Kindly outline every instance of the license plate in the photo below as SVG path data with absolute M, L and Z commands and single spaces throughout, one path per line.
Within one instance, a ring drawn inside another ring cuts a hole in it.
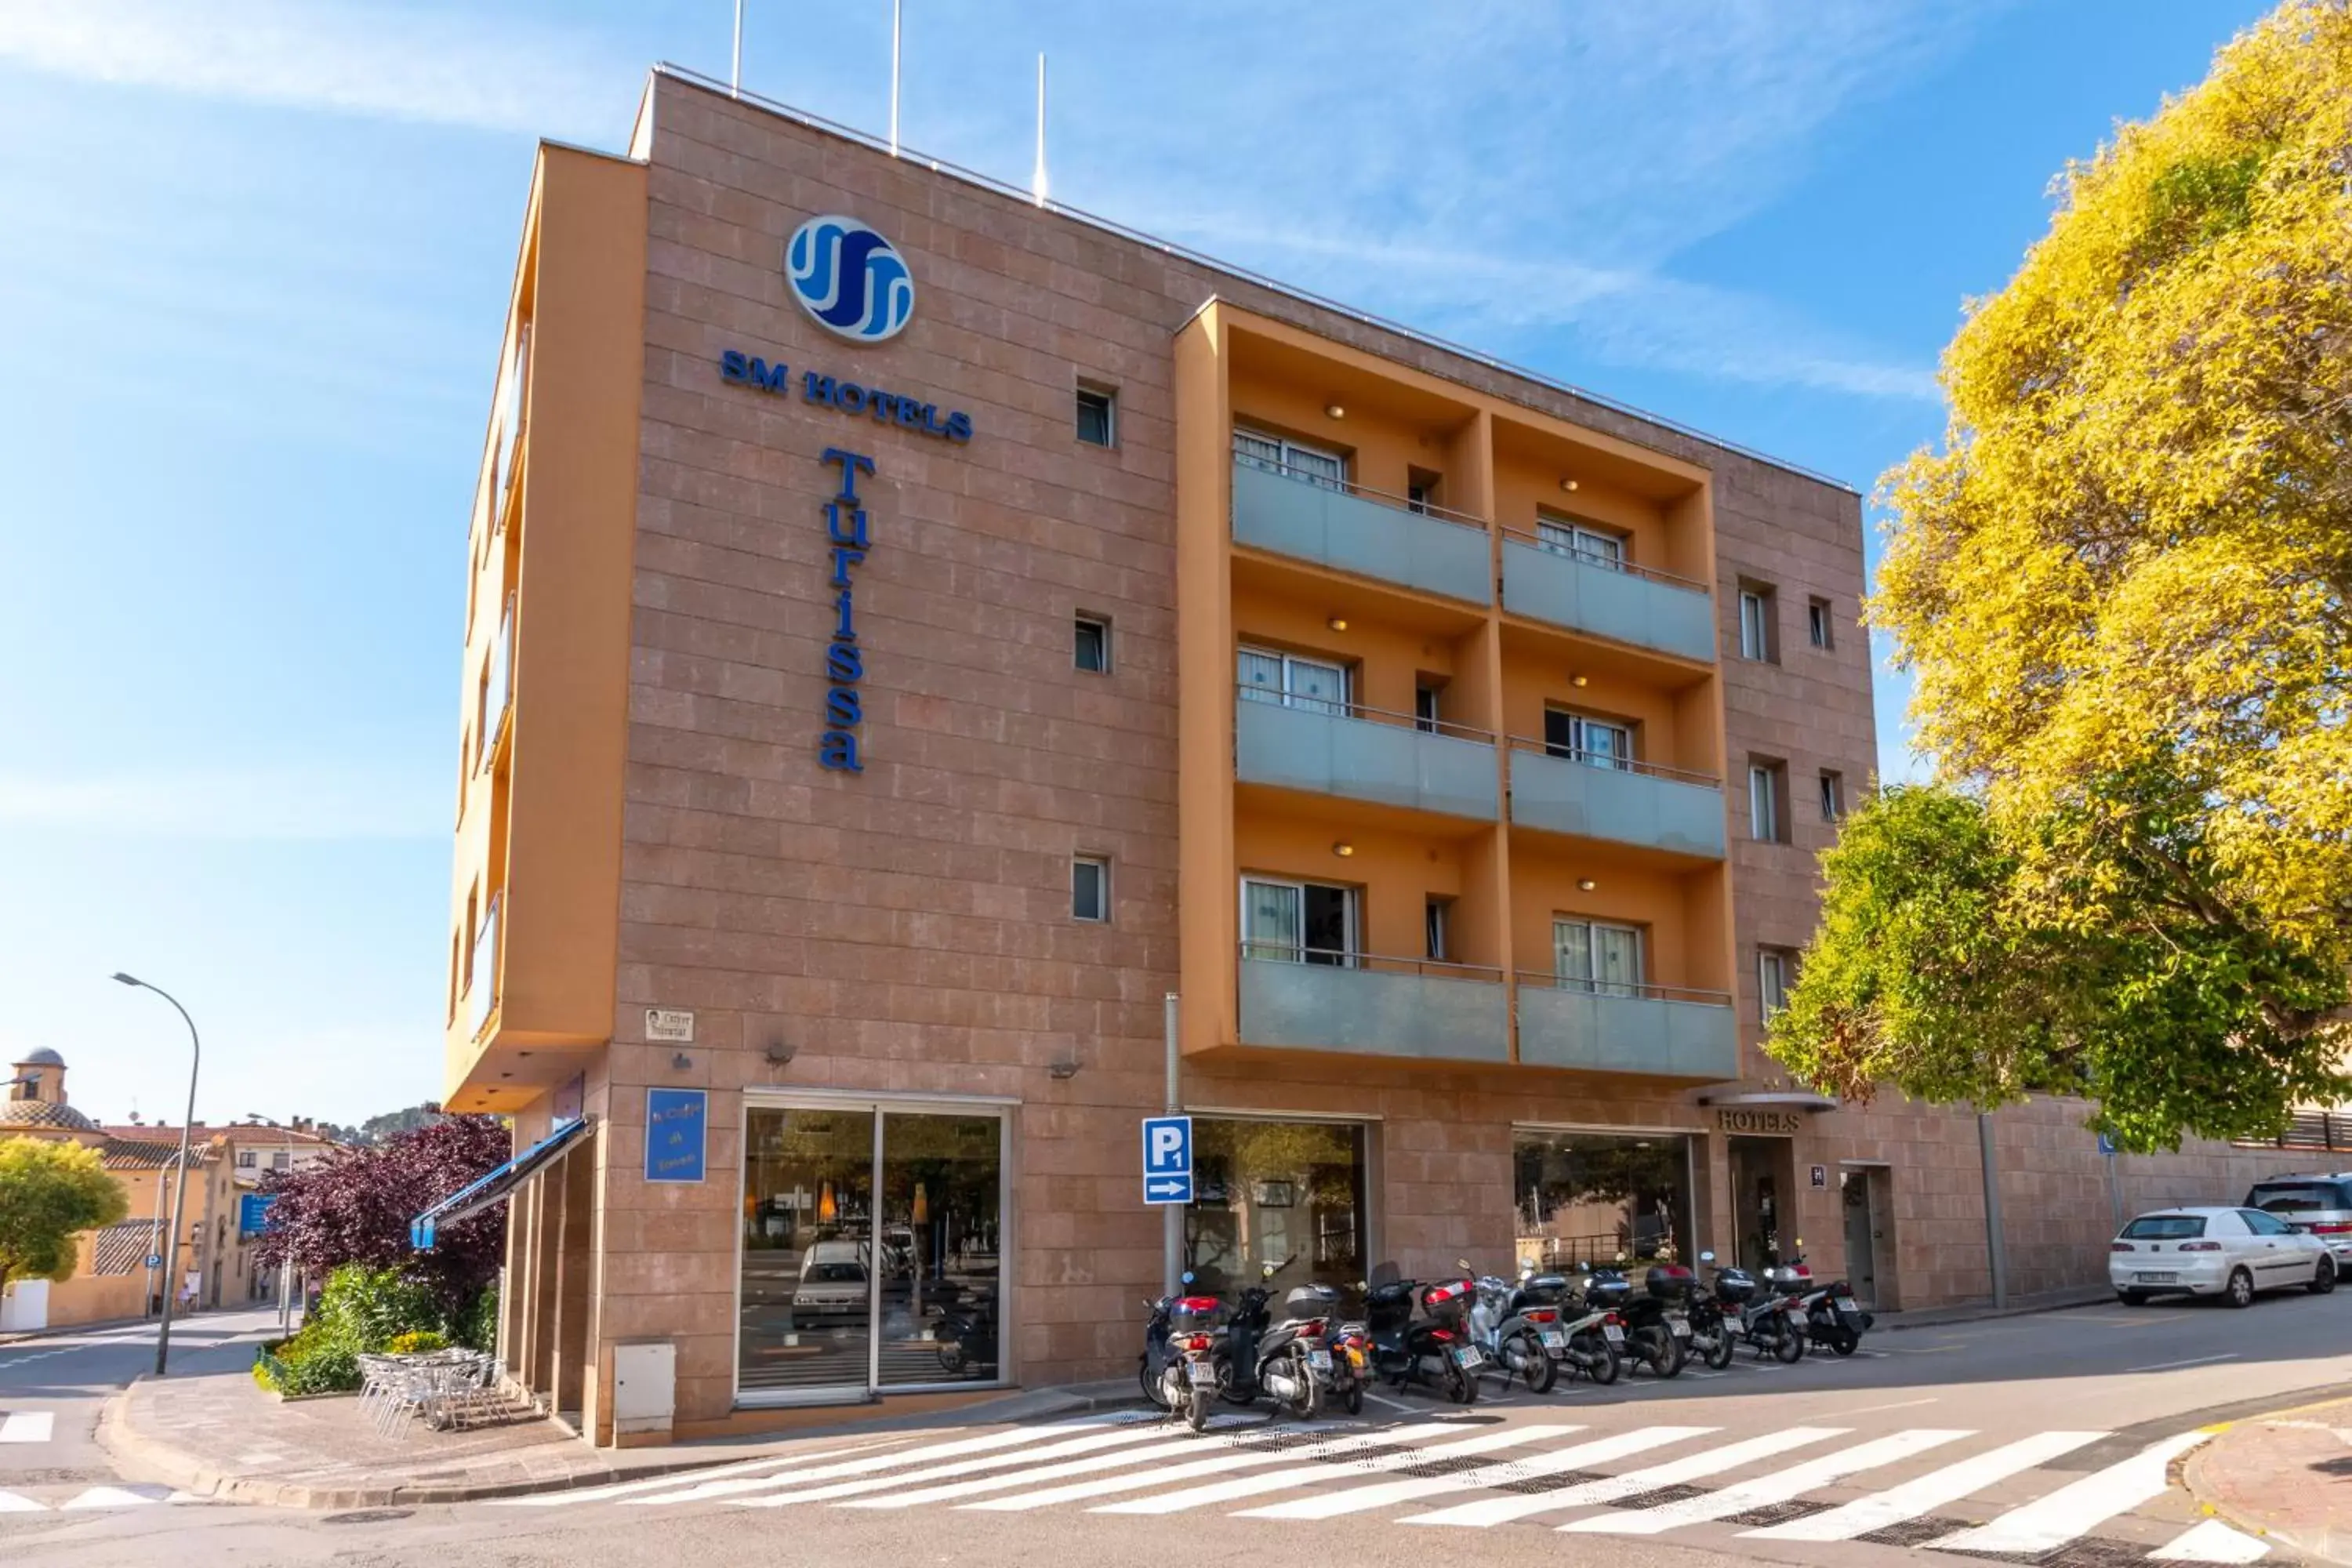
M 1540 1332 L 1540 1342 L 1546 1349 L 1554 1350 L 1565 1347 L 1565 1334 L 1557 1330 L 1547 1330 Z
M 1689 1338 L 1692 1331 L 1686 1320 L 1679 1318 L 1670 1319 L 1671 1331 L 1677 1338 Z
M 1614 1325 L 1604 1325 L 1603 1331 L 1606 1340 L 1612 1344 L 1623 1342 L 1623 1332 L 1621 1327 Z
M 1366 1358 L 1364 1352 L 1351 1346 L 1347 1352 L 1350 1363 L 1354 1368 L 1360 1369 L 1366 1365 Z
M 1313 1370 L 1323 1371 L 1330 1370 L 1332 1363 L 1330 1352 L 1327 1350 L 1311 1350 L 1308 1354 L 1308 1364 Z
M 1456 1365 L 1465 1368 L 1475 1367 L 1481 1363 L 1483 1358 L 1480 1351 L 1474 1347 L 1465 1346 L 1454 1349 L 1453 1355 Z
M 2142 1271 L 2135 1275 L 2137 1281 L 2149 1283 L 2168 1283 L 2177 1282 L 2178 1277 L 2177 1273 L 2172 1271 Z

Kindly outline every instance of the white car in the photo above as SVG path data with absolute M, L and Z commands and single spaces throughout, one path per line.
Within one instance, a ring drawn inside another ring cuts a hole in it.
M 2234 1307 L 2247 1307 L 2260 1291 L 2294 1288 L 2323 1295 L 2335 1288 L 2337 1267 L 2322 1239 L 2259 1210 L 2222 1207 L 2187 1207 L 2146 1213 L 2126 1224 L 2110 1246 L 2110 1279 L 2122 1302 L 2139 1306 L 2157 1294 L 2221 1296 Z

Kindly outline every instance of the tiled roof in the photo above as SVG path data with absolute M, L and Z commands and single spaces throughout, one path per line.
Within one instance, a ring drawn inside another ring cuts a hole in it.
M 93 1266 L 93 1273 L 101 1276 L 121 1276 L 142 1268 L 157 1232 L 151 1220 L 127 1220 L 96 1230 Z
M 161 1170 L 176 1163 L 177 1142 L 110 1137 L 100 1147 L 102 1160 L 107 1168 L 116 1170 Z M 217 1151 L 206 1145 L 197 1144 L 191 1149 L 191 1163 L 199 1167 L 217 1158 Z
M 0 1102 L 0 1128 L 26 1126 L 61 1128 L 78 1131 L 93 1131 L 97 1126 L 85 1114 L 62 1102 L 33 1100 L 18 1100 Z

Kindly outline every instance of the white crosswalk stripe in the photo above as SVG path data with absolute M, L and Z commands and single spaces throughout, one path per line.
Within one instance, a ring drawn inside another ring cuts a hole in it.
M 993 1490 L 1003 1490 L 1041 1481 L 1059 1481 L 1074 1476 L 1097 1474 L 1108 1469 L 1128 1469 L 1199 1452 L 1199 1439 L 1189 1435 L 1174 1436 L 1107 1454 L 1097 1454 L 1056 1463 L 1025 1468 L 1012 1474 L 987 1476 L 843 1502 L 841 1507 L 864 1510 L 891 1510 L 953 1500 Z M 1287 1430 L 1310 1434 L 1325 1429 L 1319 1425 L 1303 1424 Z
M 2239 1531 L 2218 1519 L 2207 1519 L 2148 1554 L 2151 1561 L 2220 1563 L 2250 1563 L 2259 1561 L 2270 1552 L 2267 1543 Z
M 1223 1453 L 1174 1466 L 1081 1482 L 961 1505 L 972 1510 L 1022 1511 L 1154 1486 L 1164 1486 L 1239 1469 L 1289 1463 L 1299 1458 L 1295 1452 L 1270 1449 Z M 1330 1438 L 1318 1445 L 1315 1458 L 1328 1461 L 1367 1449 L 1460 1435 L 1458 1426 L 1444 1423 L 1428 1423 Z
M 1488 1527 L 1537 1513 L 1605 1502 L 1706 1478 L 1809 1444 L 1844 1435 L 1844 1428 L 1790 1427 L 1644 1469 L 1588 1482 L 1554 1491 L 1481 1500 L 1402 1520 L 1408 1524 Z
M 10 1491 L 0 1490 L 0 1513 L 47 1511 L 46 1506 L 30 1499 Z
M 1238 1517 L 1300 1520 L 1331 1518 L 1454 1491 L 1475 1490 L 1508 1485 L 1624 1458 L 1647 1449 L 1709 1434 L 1716 1429 L 1705 1427 L 1655 1427 L 1603 1437 L 1532 1458 L 1508 1461 L 1448 1476 L 1414 1478 L 1328 1492 L 1243 1511 Z
M 142 1483 L 90 1486 L 53 1505 L 16 1492 L 0 1489 L 0 1513 L 22 1513 L 57 1511 L 79 1511 L 201 1502 L 209 1500 L 166 1486 Z
M 47 1442 L 51 1439 L 54 1428 L 54 1413 L 44 1411 L 12 1411 L 0 1419 L 0 1444 L 27 1444 Z
M 1982 1552 L 2037 1553 L 2054 1550 L 2110 1518 L 2165 1492 L 2169 1460 L 2207 1440 L 2210 1433 L 2194 1431 L 2162 1439 L 2127 1458 L 2005 1513 L 1983 1526 L 1936 1539 L 1926 1544 L 1936 1550 Z
M 869 1475 L 913 1463 L 1010 1449 L 1081 1433 L 1107 1430 L 1107 1423 L 1090 1421 L 1013 1428 L 973 1437 L 813 1465 L 807 1461 L 829 1458 L 825 1453 L 796 1458 L 763 1467 L 761 1473 L 694 1481 L 681 1488 L 677 1478 L 665 1479 L 656 1489 L 620 1500 L 626 1506 L 647 1506 L 704 1501 L 846 1476 Z M 1147 1436 L 1155 1429 L 1151 1424 L 1135 1423 L 1129 1427 Z M 555 1494 L 547 1500 L 559 1501 L 573 1494 Z
M 2103 1432 L 2053 1431 L 2035 1434 L 1818 1515 L 1743 1532 L 1753 1538 L 1790 1541 L 1824 1542 L 1846 1540 L 1915 1519 L 2105 1436 Z
M 1337 1479 L 1328 1467 L 1311 1465 L 1279 1472 L 1188 1489 L 1170 1494 L 1097 1507 L 1090 1512 L 1122 1514 L 1161 1514 L 1178 1512 L 1269 1492 L 1327 1484 Z M 1580 1430 L 1576 1426 L 1529 1426 L 1496 1429 L 1463 1440 L 1411 1452 L 1381 1455 L 1354 1461 L 1349 1468 L 1359 1473 L 1397 1469 L 1443 1459 L 1470 1457 Z
M 1873 1439 L 1844 1450 L 1801 1463 L 1790 1468 L 1687 1500 L 1626 1512 L 1592 1516 L 1559 1526 L 1565 1532 L 1654 1534 L 1681 1526 L 1719 1519 L 1753 1509 L 1793 1500 L 1849 1475 L 1902 1460 L 1918 1453 L 1972 1435 L 1965 1430 L 1912 1429 Z
M 883 1489 L 929 1483 L 991 1469 L 1029 1465 L 1116 1447 L 1141 1444 L 1165 1436 L 1155 1425 L 1139 1423 L 1106 1431 L 1099 1430 L 1027 1450 L 992 1454 L 908 1472 L 842 1481 L 781 1495 L 733 1499 L 739 1507 L 776 1508 L 831 1500 Z

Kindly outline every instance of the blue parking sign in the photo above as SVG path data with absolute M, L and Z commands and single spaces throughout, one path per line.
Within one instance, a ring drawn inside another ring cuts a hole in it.
M 1188 1116 L 1166 1116 L 1143 1119 L 1142 1134 L 1144 1201 L 1148 1205 L 1188 1204 L 1192 1201 L 1192 1119 Z

